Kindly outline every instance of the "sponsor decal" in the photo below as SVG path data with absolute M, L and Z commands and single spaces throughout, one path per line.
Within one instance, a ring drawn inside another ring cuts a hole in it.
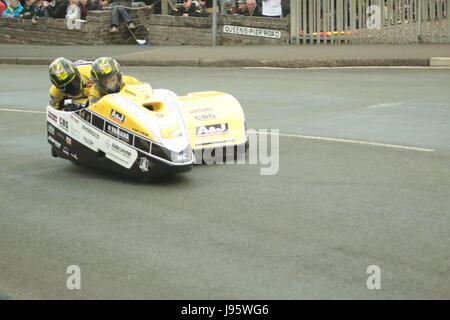
M 79 120 L 75 115 L 71 114 L 70 117 L 72 120 L 73 121 L 77 124 L 79 124 Z
M 55 135 L 55 128 L 50 124 L 48 124 L 48 132 L 53 135 Z
M 142 172 L 148 172 L 149 160 L 147 158 L 143 157 L 141 157 L 139 168 L 140 168 Z
M 48 111 L 48 117 L 52 120 L 56 122 L 57 122 L 58 118 L 58 116 L 54 114 L 50 111 Z
M 89 127 L 83 124 L 82 126 L 82 130 L 86 132 L 91 136 L 98 140 L 100 137 L 99 133 L 96 132 Z
M 141 130 L 134 128 L 132 130 L 140 134 L 148 137 L 148 134 L 145 132 Z
M 111 140 L 109 139 L 108 138 L 105 142 L 105 144 L 107 148 L 107 149 L 111 149 Z
M 63 149 L 63 153 L 65 153 L 68 157 L 70 154 L 67 147 L 64 147 Z
M 123 156 L 127 157 L 125 158 L 130 158 L 131 156 L 131 152 L 125 149 L 121 146 L 113 142 L 112 141 L 111 150 L 112 150 Z
M 69 131 L 72 136 L 72 137 L 79 138 L 80 136 L 80 132 L 73 127 L 75 126 L 70 126 L 70 131 Z
M 106 147 L 105 152 L 106 157 L 119 164 L 129 169 L 136 163 L 137 155 L 137 151 L 120 142 L 117 142 L 114 140 L 106 138 L 104 142 L 104 146 Z
M 131 91 L 126 89 L 125 91 L 124 89 L 124 92 L 133 96 L 137 96 L 136 95 L 135 93 Z
M 234 34 L 238 35 L 253 36 L 258 37 L 271 38 L 280 39 L 281 37 L 281 31 L 277 30 L 268 29 L 264 29 L 248 27 L 234 26 L 228 25 L 224 25 L 223 30 L 224 33 Z
M 115 126 L 108 124 L 107 123 L 106 129 L 107 133 L 111 134 L 113 136 L 118 138 L 123 141 L 127 143 L 130 143 L 130 134 L 122 130 Z
M 178 124 L 174 123 L 175 124 L 168 124 L 160 125 L 160 128 L 161 136 L 166 139 L 181 136 L 182 133 Z
M 69 128 L 69 124 L 68 121 L 62 118 L 61 119 L 60 117 L 59 122 L 60 127 L 66 130 L 70 129 Z
M 194 117 L 196 120 L 203 121 L 215 119 L 218 118 L 213 114 L 201 114 L 203 115 L 198 115 Z
M 77 160 L 79 160 L 76 154 L 70 154 L 70 156 Z
M 212 111 L 212 108 L 210 107 L 204 107 L 206 108 L 202 108 L 190 110 L 190 113 L 194 113 L 207 112 Z
M 228 132 L 228 123 L 224 123 L 220 124 L 216 124 L 212 125 L 200 126 L 196 127 L 196 133 L 197 137 L 202 137 L 216 135 L 224 134 Z
M 85 137 L 83 137 L 83 141 L 88 145 L 92 146 L 94 143 L 93 141 Z
M 65 140 L 67 145 L 72 145 L 72 141 L 71 138 L 67 136 Z
M 48 141 L 52 143 L 56 148 L 60 149 L 61 147 L 61 143 L 60 143 L 53 138 L 52 136 L 48 136 Z
M 123 124 L 123 123 L 125 119 L 125 115 L 122 114 L 114 110 L 112 110 L 110 115 L 110 119 L 117 122 L 121 124 Z

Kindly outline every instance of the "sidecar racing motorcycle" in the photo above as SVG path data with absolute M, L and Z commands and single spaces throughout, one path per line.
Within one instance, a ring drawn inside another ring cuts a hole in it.
M 58 110 L 47 105 L 47 139 L 51 146 L 51 154 L 55 157 L 63 158 L 81 164 L 109 170 L 144 179 L 175 174 L 189 171 L 194 163 L 201 163 L 204 152 L 221 149 L 245 152 L 248 140 L 244 114 L 238 101 L 232 95 L 214 91 L 189 93 L 185 96 L 178 97 L 174 92 L 164 89 L 153 89 L 148 83 L 138 85 L 126 85 L 119 93 L 106 95 L 93 105 L 87 106 L 87 102 L 77 102 L 81 106 L 74 111 L 70 108 Z M 66 101 L 73 106 L 75 102 Z

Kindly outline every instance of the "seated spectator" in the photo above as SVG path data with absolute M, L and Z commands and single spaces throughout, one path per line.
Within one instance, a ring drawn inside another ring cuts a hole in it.
M 173 13 L 172 14 L 176 16 L 201 16 L 199 8 L 193 3 L 192 4 L 192 0 L 183 0 L 182 7 L 179 9 L 175 9 Z
M 263 17 L 276 18 L 281 18 L 282 14 L 281 0 L 262 0 L 262 15 Z
M 131 0 L 111 0 L 109 4 L 109 5 L 112 9 L 112 20 L 110 33 L 111 32 L 113 33 L 118 32 L 118 28 L 121 18 L 127 24 L 128 28 L 132 29 L 136 28 L 132 21 L 126 8 L 127 6 L 131 7 Z
M 89 0 L 79 0 L 80 14 L 80 19 L 85 20 L 86 20 L 87 13 L 92 10 L 101 10 L 101 2 L 96 2 Z M 99 7 L 100 4 L 100 9 Z
M 18 0 L 10 0 L 10 5 L 3 11 L 2 16 L 2 17 L 11 18 L 18 18 L 23 9 L 23 8 L 22 4 L 21 6 Z
M 67 9 L 68 5 L 67 0 L 53 0 L 50 4 L 48 1 L 44 0 L 43 5 L 46 9 L 45 10 L 45 17 L 58 18 L 65 18 L 67 11 Z
M 25 0 L 23 9 L 20 14 L 19 17 L 25 19 L 33 19 L 35 12 L 34 3 L 33 5 L 32 0 Z
M 7 7 L 6 3 L 2 0 L 0 0 L 0 17 L 4 11 L 5 11 Z
M 261 16 L 262 14 L 261 10 L 257 5 L 256 0 L 238 0 L 238 9 L 237 13 L 238 15 L 249 16 Z
M 69 4 L 67 8 L 66 14 L 66 18 L 67 20 L 71 20 L 80 19 L 80 8 L 78 5 L 78 0 L 69 0 Z

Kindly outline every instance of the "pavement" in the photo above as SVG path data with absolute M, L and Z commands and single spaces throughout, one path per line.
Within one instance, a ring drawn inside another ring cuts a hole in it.
M 219 46 L 215 47 L 197 46 L 148 46 L 126 45 L 92 46 L 52 46 L 32 45 L 0 44 L 0 64 L 48 65 L 52 60 L 60 56 L 75 59 L 94 59 L 101 56 L 111 56 L 117 59 L 123 66 L 173 66 L 206 67 L 271 67 L 294 68 L 319 67 L 383 66 L 430 66 L 430 59 L 437 57 L 450 57 L 450 44 L 386 45 L 352 45 L 348 44 L 334 45 L 296 45 L 274 46 Z M 450 60 L 439 61 L 436 65 L 442 67 L 450 67 Z
M 124 67 L 124 72 L 152 84 L 153 88 L 168 88 L 181 95 L 194 90 L 222 90 L 235 96 L 242 103 L 249 129 L 279 129 L 279 170 L 275 175 L 261 176 L 264 163 L 197 166 L 190 172 L 159 183 L 146 184 L 115 174 L 76 165 L 66 160 L 52 158 L 46 136 L 45 113 L 49 83 L 46 65 L 4 65 L 0 81 L 0 299 L 221 299 L 449 299 L 450 197 L 449 92 L 450 74 L 448 70 L 427 68 L 289 69 L 202 68 L 186 67 Z M 69 290 L 66 285 L 68 267 L 73 265 L 81 268 L 81 290 Z M 377 265 L 381 270 L 381 290 L 369 290 L 367 267 Z

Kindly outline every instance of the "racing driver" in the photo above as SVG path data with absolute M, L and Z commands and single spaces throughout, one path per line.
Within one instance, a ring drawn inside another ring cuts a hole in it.
M 88 98 L 90 89 L 94 83 L 90 79 L 92 62 L 79 61 L 73 62 L 63 57 L 55 59 L 50 65 L 49 68 L 50 79 L 53 85 L 51 87 L 49 91 L 50 95 L 50 103 L 52 107 L 60 110 L 64 109 L 64 102 L 67 98 L 72 100 L 80 103 L 84 102 Z M 66 109 L 66 111 L 73 111 Z
M 135 78 L 130 76 L 122 75 L 119 63 L 115 60 L 109 57 L 101 57 L 94 61 L 91 71 L 91 79 L 95 82 L 89 93 L 89 104 L 92 105 L 105 95 L 119 92 L 126 84 L 140 84 L 142 83 Z

